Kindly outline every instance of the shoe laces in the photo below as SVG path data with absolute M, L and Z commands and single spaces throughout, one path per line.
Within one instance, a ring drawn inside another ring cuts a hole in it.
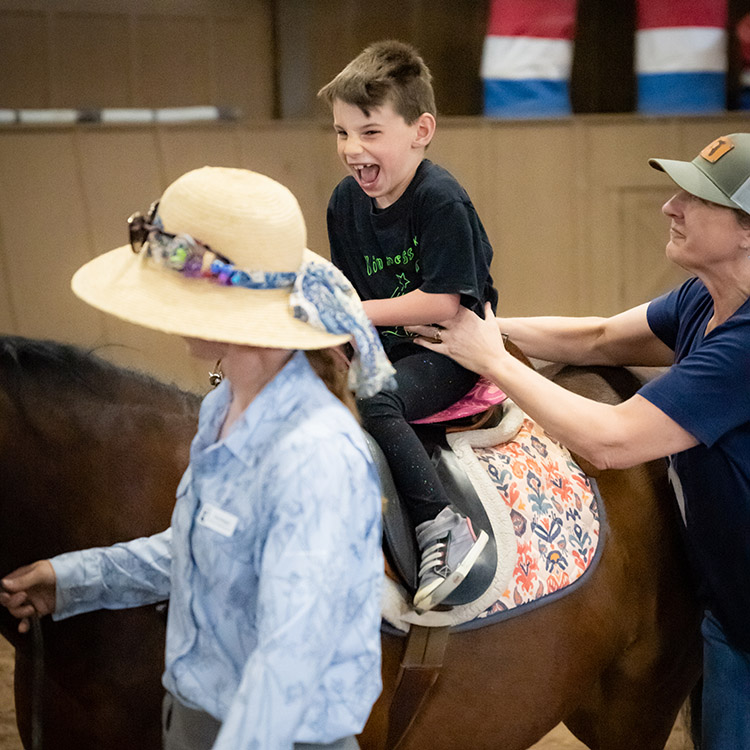
M 427 547 L 423 553 L 419 574 L 420 579 L 427 572 L 432 569 L 437 575 L 447 576 L 449 572 L 446 560 L 447 543 L 443 540 L 437 540 Z
M 419 573 L 419 578 L 432 569 L 437 575 L 447 575 L 447 569 L 446 558 L 451 524 L 441 519 L 433 522 L 428 526 L 418 531 L 418 544 L 422 550 L 421 563 Z

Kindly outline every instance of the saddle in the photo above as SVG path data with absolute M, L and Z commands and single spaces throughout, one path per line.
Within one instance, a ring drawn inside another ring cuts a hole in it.
M 384 454 L 372 437 L 365 434 L 380 477 L 385 503 L 383 515 L 383 551 L 389 565 L 407 591 L 412 595 L 416 592 L 418 585 L 419 551 L 417 547 L 414 531 L 405 506 L 397 492 Z M 440 479 L 454 506 L 472 519 L 475 528 L 485 530 L 489 536 L 487 557 L 487 565 L 473 568 L 472 574 L 478 590 L 484 590 L 491 582 L 496 563 L 496 544 L 490 524 L 481 502 L 463 469 L 458 463 L 447 444 L 433 443 L 428 436 L 421 440 L 427 447 Z
M 486 531 L 489 537 L 483 565 L 477 565 L 472 571 L 472 587 L 481 593 L 491 582 L 496 566 L 497 547 L 491 525 L 480 499 L 465 472 L 448 445 L 445 435 L 452 430 L 476 429 L 495 426 L 502 418 L 502 404 L 506 397 L 504 393 L 488 380 L 481 378 L 473 388 L 458 402 L 435 414 L 412 423 L 416 433 L 430 456 L 443 486 L 454 507 L 470 518 L 476 529 Z M 383 517 L 384 539 L 383 543 L 384 553 L 391 568 L 411 596 L 418 588 L 419 553 L 413 528 L 404 504 L 398 494 L 386 458 L 374 439 L 366 433 L 368 444 L 380 476 L 383 493 L 386 501 Z
M 487 381 L 476 386 L 458 403 L 413 425 L 418 436 L 427 450 L 448 495 L 458 509 L 471 518 L 476 528 L 485 530 L 490 535 L 484 558 L 485 564 L 472 569 L 472 583 L 481 592 L 490 585 L 496 569 L 497 545 L 488 517 L 468 477 L 447 444 L 445 432 L 449 429 L 469 429 L 496 424 L 502 417 L 502 402 L 506 396 Z M 398 677 L 396 692 L 390 707 L 386 749 L 391 750 L 399 746 L 441 670 L 449 627 L 431 628 L 414 626 L 410 629 Z M 386 458 L 376 441 L 365 431 L 366 439 L 378 471 L 385 500 L 383 516 L 383 552 L 390 566 L 411 598 L 418 587 L 419 552 L 413 527 L 405 506 L 397 491 Z
M 385 457 L 369 435 L 367 439 L 380 475 L 385 498 L 383 546 L 385 557 L 402 584 L 387 579 L 383 601 L 383 631 L 404 637 L 405 645 L 395 691 L 389 707 L 386 750 L 398 748 L 441 670 L 449 632 L 490 625 L 520 613 L 525 608 L 562 597 L 592 569 L 601 549 L 598 544 L 601 507 L 595 481 L 568 451 L 550 437 L 510 401 L 493 405 L 490 412 L 451 423 L 423 421 L 413 427 L 430 455 L 454 505 L 490 536 L 491 552 L 496 561 L 495 578 L 486 592 L 470 603 L 449 611 L 413 612 L 406 597 L 416 589 L 419 552 L 408 515 L 397 494 Z M 510 352 L 530 366 L 521 353 Z
M 564 447 L 552 439 L 509 400 L 503 406 L 503 419 L 493 428 L 448 433 L 442 426 L 430 425 L 432 442 L 426 442 L 449 490 L 465 510 L 484 525 L 488 517 L 493 536 L 493 554 L 497 560 L 495 580 L 476 600 L 448 611 L 433 610 L 419 615 L 411 607 L 403 586 L 387 578 L 383 594 L 383 632 L 405 636 L 405 647 L 395 693 L 390 703 L 388 750 L 396 749 L 440 672 L 449 632 L 491 625 L 567 594 L 585 580 L 585 574 L 594 569 L 601 547 L 598 543 L 605 518 L 596 485 Z M 417 555 L 410 527 L 393 488 L 393 483 L 381 454 L 378 460 L 384 479 L 384 493 L 396 501 L 386 509 L 384 549 L 391 567 L 417 576 L 404 551 Z M 487 505 L 475 510 L 480 497 Z M 446 452 L 444 441 L 452 447 L 453 453 Z

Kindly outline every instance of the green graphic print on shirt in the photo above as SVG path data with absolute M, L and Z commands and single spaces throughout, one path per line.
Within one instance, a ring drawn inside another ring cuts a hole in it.
M 413 269 L 414 274 L 419 274 L 419 259 L 416 253 L 419 239 L 414 235 L 410 246 L 404 250 L 392 255 L 387 255 L 383 258 L 367 255 L 363 256 L 367 275 L 371 277 L 385 270 L 389 278 L 393 279 L 394 287 L 388 298 L 397 298 L 411 291 L 412 279 L 407 278 L 407 268 L 414 260 Z M 399 337 L 409 337 L 403 327 L 398 326 L 391 329 L 382 329 L 381 333 L 388 334 Z M 399 274 L 398 269 L 404 269 Z M 388 272 L 389 267 L 394 269 Z

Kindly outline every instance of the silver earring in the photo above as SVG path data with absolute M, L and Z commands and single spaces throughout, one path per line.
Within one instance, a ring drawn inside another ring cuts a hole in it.
M 222 382 L 224 375 L 221 369 L 221 359 L 218 359 L 213 371 L 209 370 L 209 382 L 211 386 L 215 388 Z

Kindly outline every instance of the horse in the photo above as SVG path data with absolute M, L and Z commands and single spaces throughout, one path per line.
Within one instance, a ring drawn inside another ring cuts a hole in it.
M 656 461 L 627 470 L 602 470 L 597 478 L 608 521 L 600 561 L 584 585 L 546 604 L 493 625 L 449 634 L 441 672 L 400 743 L 399 750 L 524 750 L 562 721 L 591 750 L 662 749 L 682 704 L 700 675 L 700 610 L 691 586 L 663 461 Z M 92 353 L 58 343 L 5 336 L 0 343 L 0 576 L 31 561 L 75 549 L 106 545 L 163 530 L 169 523 L 176 487 L 188 460 L 188 446 L 196 428 L 200 397 L 136 372 L 116 367 Z M 96 612 L 57 622 L 43 617 L 40 641 L 17 633 L 17 624 L 4 609 L 0 614 L 0 632 L 16 648 L 15 695 L 18 728 L 25 748 L 31 748 L 33 713 L 41 723 L 44 748 L 56 750 L 129 750 L 135 741 L 144 750 L 160 748 L 160 712 L 165 622 L 164 605 Z M 359 739 L 362 750 L 386 750 L 390 706 L 398 683 L 405 638 L 383 630 L 383 690 Z M 554 378 L 565 387 L 596 399 L 617 402 L 637 387 L 626 370 L 605 368 L 566 368 Z

